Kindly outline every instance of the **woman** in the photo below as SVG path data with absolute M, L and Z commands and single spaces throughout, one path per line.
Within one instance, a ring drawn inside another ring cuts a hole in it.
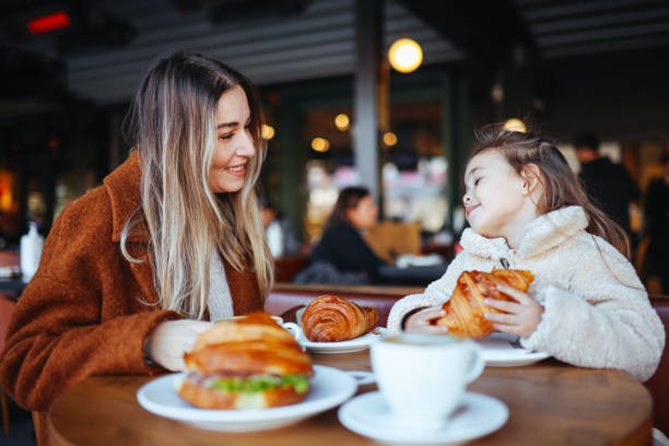
M 46 242 L 39 269 L 24 292 L 8 329 L 6 347 L 0 359 L 2 386 L 22 407 L 43 412 L 65 388 L 93 374 L 151 374 L 183 368 L 183 353 L 189 350 L 198 334 L 210 326 L 208 321 L 262 309 L 264 293 L 272 287 L 272 260 L 265 241 L 254 190 L 265 151 L 260 139 L 260 108 L 250 83 L 240 74 L 217 61 L 200 55 L 178 52 L 158 61 L 143 78 L 129 118 L 134 146 L 128 159 L 105 179 L 103 184 L 67 206 L 57 219 Z
M 368 190 L 362 187 L 348 187 L 341 191 L 332 213 L 327 223 L 324 234 L 312 254 L 312 262 L 316 265 L 326 263 L 336 268 L 337 272 L 344 275 L 335 282 L 342 283 L 366 283 L 373 282 L 377 279 L 379 266 L 385 264 L 370 248 L 362 238 L 361 233 L 374 227 L 377 221 L 378 213 L 378 208 Z

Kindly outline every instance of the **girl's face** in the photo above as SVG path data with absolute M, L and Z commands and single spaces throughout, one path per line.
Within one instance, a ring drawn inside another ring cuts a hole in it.
M 244 184 L 246 166 L 248 162 L 255 154 L 254 142 L 249 131 L 250 111 L 246 95 L 242 87 L 235 86 L 222 94 L 218 102 L 216 110 L 217 140 L 216 149 L 209 175 L 209 181 L 212 191 L 216 193 L 228 193 L 240 191 Z
M 370 195 L 366 195 L 358 201 L 357 207 L 347 209 L 347 217 L 355 228 L 359 230 L 368 230 L 375 226 L 378 215 L 378 207 L 375 203 Z
M 463 198 L 467 218 L 473 230 L 480 234 L 490 238 L 501 237 L 507 237 L 520 225 L 525 223 L 526 215 L 524 209 L 527 205 L 526 182 L 513 169 L 499 152 L 495 150 L 489 150 L 481 153 L 472 158 L 466 170 L 465 179 L 465 186 L 466 192 Z

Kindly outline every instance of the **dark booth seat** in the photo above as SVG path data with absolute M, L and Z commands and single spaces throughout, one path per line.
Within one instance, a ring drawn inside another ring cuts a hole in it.
M 665 342 L 665 349 L 659 366 L 655 374 L 650 380 L 645 383 L 653 398 L 653 425 L 664 433 L 669 435 L 669 358 L 666 353 L 668 348 Z M 669 339 L 669 296 L 653 295 L 651 298 L 651 303 L 659 315 L 664 325 L 666 339 Z

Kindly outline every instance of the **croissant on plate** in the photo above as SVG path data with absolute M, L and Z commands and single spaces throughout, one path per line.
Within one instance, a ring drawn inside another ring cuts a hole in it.
M 453 334 L 475 338 L 481 338 L 494 333 L 494 322 L 485 319 L 483 315 L 487 312 L 503 313 L 502 311 L 495 309 L 484 304 L 484 299 L 489 298 L 500 300 L 514 301 L 512 299 L 497 289 L 497 285 L 508 285 L 521 291 L 526 292 L 534 278 L 533 274 L 526 270 L 502 269 L 504 270 L 494 270 L 490 273 L 478 271 L 465 271 L 459 277 L 450 300 L 444 303 L 443 308 L 447 314 L 431 321 L 431 325 L 447 326 L 449 331 Z
M 322 295 L 311 302 L 304 312 L 302 318 L 302 328 L 306 337 L 313 342 L 337 342 L 352 339 L 364 335 L 376 326 L 378 322 L 378 312 L 372 307 L 361 307 L 355 303 L 332 295 Z

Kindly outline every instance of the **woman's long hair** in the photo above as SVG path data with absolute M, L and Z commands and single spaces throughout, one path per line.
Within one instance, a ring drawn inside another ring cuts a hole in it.
M 476 132 L 476 143 L 471 158 L 485 151 L 496 150 L 503 156 L 519 176 L 527 165 L 532 164 L 536 165 L 541 173 L 540 179 L 544 192 L 537 210 L 542 214 L 565 207 L 575 205 L 582 207 L 586 214 L 589 224 L 586 229 L 589 233 L 602 237 L 629 258 L 630 252 L 629 242 L 626 234 L 622 228 L 591 203 L 574 172 L 570 168 L 566 160 L 553 141 L 539 134 L 530 132 L 524 133 L 504 130 L 500 124 L 491 124 Z
M 359 186 L 351 186 L 341 190 L 332 212 L 327 222 L 327 226 L 330 226 L 338 224 L 345 224 L 352 225 L 347 213 L 348 209 L 355 209 L 363 198 L 371 194 L 367 188 Z
M 237 272 L 249 268 L 255 271 L 262 295 L 271 289 L 273 278 L 273 261 L 266 242 L 254 190 L 265 154 L 265 147 L 260 136 L 261 110 L 254 88 L 244 76 L 216 60 L 197 54 L 177 52 L 158 61 L 146 74 L 137 92 L 133 106 L 126 120 L 132 144 L 138 151 L 142 170 L 141 189 L 141 208 L 125 225 L 121 239 L 121 248 L 126 259 L 137 262 L 126 250 L 127 236 L 143 222 L 150 233 L 149 257 L 161 306 L 201 320 L 208 305 L 211 256 L 220 254 Z M 222 94 L 235 86 L 241 86 L 246 94 L 251 114 L 250 129 L 257 154 L 247 162 L 244 185 L 239 192 L 215 194 L 210 188 L 209 175 L 218 141 L 217 125 L 215 119 L 217 105 Z

